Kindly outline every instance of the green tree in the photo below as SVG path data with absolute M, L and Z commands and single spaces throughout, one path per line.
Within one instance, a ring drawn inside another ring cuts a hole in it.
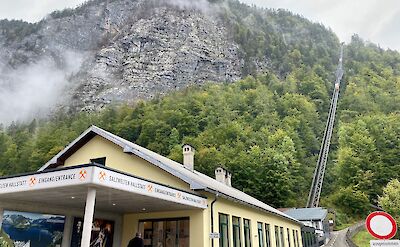
M 369 200 L 367 194 L 361 191 L 355 186 L 350 186 L 348 187 L 343 187 L 339 189 L 336 193 L 332 195 L 330 199 L 335 207 L 348 215 L 350 215 L 355 218 L 360 217 L 358 218 L 363 218 L 368 212 L 370 208 Z
M 398 179 L 392 179 L 383 189 L 383 195 L 378 198 L 379 206 L 383 208 L 383 209 L 394 217 L 398 225 L 400 224 L 400 183 Z

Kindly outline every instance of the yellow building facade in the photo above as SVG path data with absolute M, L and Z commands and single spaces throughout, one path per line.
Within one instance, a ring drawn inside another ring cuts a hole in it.
M 189 159 L 189 166 L 182 165 L 94 126 L 93 126 L 41 168 L 37 174 L 18 177 L 28 180 L 35 176 L 44 181 L 41 176 L 48 176 L 57 171 L 70 171 L 76 173 L 76 183 L 57 185 L 55 180 L 53 187 L 38 187 L 38 193 L 45 194 L 55 190 L 61 191 L 54 198 L 62 197 L 62 193 L 69 198 L 82 197 L 79 202 L 71 202 L 71 208 L 64 208 L 63 198 L 48 205 L 52 210 L 40 209 L 46 212 L 64 213 L 73 216 L 84 216 L 86 221 L 91 221 L 97 215 L 102 215 L 111 220 L 115 220 L 120 225 L 115 227 L 113 246 L 126 246 L 139 231 L 148 246 L 165 247 L 173 246 L 208 247 L 302 247 L 301 230 L 302 224 L 294 219 L 230 186 L 230 182 L 218 181 L 196 171 Z M 34 198 L 29 198 L 28 193 L 33 194 L 37 192 L 27 185 L 18 192 L 0 191 L 0 210 L 29 210 L 33 208 L 37 211 L 39 207 L 23 207 L 13 204 L 13 200 L 31 200 L 31 205 L 38 205 Z M 160 187 L 153 190 L 150 185 L 145 186 L 148 191 L 161 193 L 159 197 L 153 197 L 146 194 L 137 195 L 121 186 L 141 187 L 128 179 L 131 177 Z M 78 177 L 82 177 L 82 169 L 100 160 L 103 164 L 95 164 L 94 171 L 87 169 L 88 177 L 92 176 L 95 182 L 86 184 L 79 184 Z M 13 178 L 0 178 L 0 187 L 3 180 L 3 186 L 17 180 Z M 70 246 L 68 236 L 61 246 Z M 82 247 L 91 241 L 82 239 Z M 71 235 L 70 230 L 64 230 L 64 235 Z M 180 202 L 181 198 L 186 200 L 185 204 Z M 229 180 L 226 172 L 223 177 Z M 112 183 L 120 183 L 113 187 Z M 166 198 L 173 195 L 172 199 Z M 72 227 L 66 223 L 66 227 Z

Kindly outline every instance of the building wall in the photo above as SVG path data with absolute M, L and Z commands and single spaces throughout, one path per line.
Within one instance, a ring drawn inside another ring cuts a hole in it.
M 166 172 L 152 164 L 134 155 L 124 153 L 121 147 L 99 136 L 96 136 L 72 155 L 66 160 L 64 166 L 71 166 L 89 163 L 90 159 L 106 157 L 106 166 L 147 179 L 183 190 L 190 191 L 190 187 L 185 182 Z M 284 228 L 285 247 L 288 247 L 287 242 L 287 228 L 290 228 L 290 235 L 291 247 L 295 247 L 292 235 L 292 229 L 297 230 L 299 235 L 299 246 L 302 246 L 301 233 L 300 226 L 290 221 L 270 213 L 264 212 L 239 203 L 230 201 L 219 197 L 214 205 L 214 232 L 219 232 L 219 225 L 218 214 L 223 213 L 229 215 L 229 232 L 230 246 L 233 246 L 232 221 L 232 216 L 241 217 L 241 236 L 242 246 L 244 247 L 243 219 L 250 219 L 251 225 L 252 247 L 258 247 L 258 237 L 257 222 L 270 224 L 271 247 L 275 247 L 275 240 L 274 225 Z M 123 217 L 122 240 L 122 246 L 126 246 L 130 240 L 138 230 L 139 220 L 170 218 L 189 217 L 190 221 L 190 247 L 203 247 L 212 245 L 209 235 L 211 232 L 211 204 L 216 196 L 207 192 L 202 194 L 208 198 L 208 208 L 204 210 L 198 209 L 183 211 L 154 212 L 135 214 L 125 214 Z M 214 247 L 219 247 L 219 242 L 217 238 L 214 241 Z
M 106 157 L 106 166 L 124 172 L 156 182 L 174 187 L 183 190 L 190 191 L 190 185 L 170 174 L 150 163 L 134 155 L 124 153 L 121 147 L 99 136 L 96 136 L 74 153 L 65 161 L 64 166 L 72 166 L 90 163 L 90 160 L 95 158 Z
M 122 246 L 127 246 L 130 240 L 134 237 L 136 232 L 138 232 L 139 221 L 142 220 L 160 219 L 173 218 L 189 217 L 190 237 L 190 247 L 200 247 L 207 246 L 205 235 L 206 229 L 206 220 L 204 210 L 199 209 L 197 210 L 176 211 L 158 212 L 147 213 L 133 214 L 125 214 L 123 218 L 122 244 Z
M 276 247 L 274 229 L 275 225 L 284 228 L 285 247 L 288 247 L 287 242 L 287 227 L 290 231 L 290 246 L 294 247 L 294 242 L 292 232 L 293 229 L 298 231 L 299 246 L 302 246 L 301 232 L 300 225 L 296 224 L 291 221 L 285 219 L 244 205 L 224 199 L 218 198 L 214 206 L 214 232 L 219 232 L 219 213 L 227 214 L 229 217 L 229 238 L 230 246 L 233 246 L 232 221 L 232 216 L 241 217 L 241 246 L 244 247 L 244 236 L 243 219 L 249 219 L 251 222 L 251 229 L 252 247 L 259 247 L 257 222 L 270 224 L 271 247 Z M 212 194 L 207 193 L 204 195 L 208 196 L 208 208 L 204 210 L 197 210 L 162 212 L 134 214 L 126 214 L 123 218 L 123 225 L 122 246 L 126 246 L 130 240 L 138 230 L 139 221 L 144 220 L 170 218 L 190 217 L 190 247 L 211 247 L 213 240 L 208 237 L 211 232 L 211 204 L 214 199 Z M 214 239 L 214 247 L 219 247 L 219 239 Z M 265 240 L 265 229 L 263 232 Z
M 299 246 L 302 246 L 301 231 L 301 227 L 293 222 L 277 216 L 271 213 L 264 212 L 260 210 L 239 203 L 224 199 L 218 198 L 214 206 L 214 232 L 218 232 L 219 230 L 218 214 L 221 213 L 229 215 L 229 238 L 230 246 L 233 246 L 232 221 L 232 216 L 241 217 L 241 246 L 244 247 L 244 242 L 243 219 L 249 219 L 251 224 L 251 229 L 252 247 L 259 247 L 258 236 L 258 230 L 257 223 L 261 221 L 265 227 L 265 224 L 270 224 L 271 247 L 275 247 L 276 246 L 274 229 L 275 225 L 284 228 L 285 247 L 288 247 L 287 242 L 287 227 L 290 231 L 290 239 L 291 247 L 294 247 L 294 242 L 292 232 L 293 229 L 298 231 Z M 214 243 L 214 247 L 219 247 L 219 242 L 217 238 Z M 211 214 L 211 207 L 204 211 L 208 212 L 205 214 Z M 263 227 L 264 240 L 265 238 L 265 231 Z M 211 246 L 211 240 L 209 240 L 209 246 Z M 211 228 L 210 230 L 207 232 L 211 232 Z

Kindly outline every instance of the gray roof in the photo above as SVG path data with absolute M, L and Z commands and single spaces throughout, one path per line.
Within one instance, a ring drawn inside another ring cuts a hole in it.
M 64 155 L 68 155 L 70 149 L 71 149 L 83 139 L 88 136 L 96 134 L 122 147 L 124 152 L 136 155 L 171 174 L 179 178 L 189 184 L 192 190 L 204 190 L 225 198 L 265 211 L 292 221 L 298 224 L 302 224 L 301 222 L 258 200 L 237 189 L 227 185 L 197 171 L 192 171 L 186 168 L 181 164 L 165 157 L 152 151 L 142 147 L 95 126 L 91 126 L 76 139 L 38 170 L 41 171 L 57 163 L 58 159 Z
M 319 220 L 321 221 L 325 219 L 328 213 L 327 209 L 326 209 L 320 207 L 316 208 L 296 208 L 285 211 L 286 214 L 300 221 L 304 221 Z

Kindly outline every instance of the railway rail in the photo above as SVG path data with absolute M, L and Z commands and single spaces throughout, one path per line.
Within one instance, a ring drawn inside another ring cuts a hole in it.
M 344 73 L 343 66 L 343 54 L 344 44 L 341 45 L 338 67 L 336 73 L 336 79 L 334 88 L 331 100 L 329 113 L 323 138 L 317 164 L 314 173 L 312 184 L 311 186 L 307 204 L 307 207 L 310 208 L 318 207 L 319 205 L 320 198 L 326 167 L 330 146 L 331 139 L 335 121 L 339 95 L 341 81 L 343 77 Z

